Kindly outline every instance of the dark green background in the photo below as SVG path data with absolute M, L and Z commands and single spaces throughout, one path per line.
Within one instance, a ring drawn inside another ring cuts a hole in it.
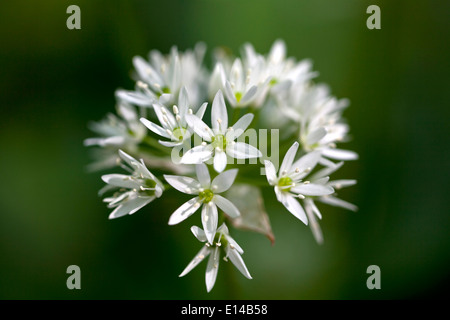
M 0 299 L 387 299 L 437 297 L 447 294 L 450 260 L 448 182 L 450 165 L 449 138 L 449 1 L 375 1 L 351 0 L 277 1 L 273 0 L 135 1 L 20 1 L 0 2 L 0 86 L 1 108 L 0 133 Z M 109 212 L 96 194 L 102 184 L 99 173 L 87 173 L 84 168 L 92 160 L 81 142 L 92 135 L 87 128 L 88 121 L 100 119 L 115 107 L 114 91 L 119 87 L 131 89 L 132 56 L 156 49 L 166 53 L 173 44 L 183 50 L 202 40 L 211 48 L 222 44 L 236 52 L 244 42 L 251 42 L 259 52 L 266 53 L 276 38 L 285 39 L 290 57 L 312 58 L 320 80 L 329 84 L 334 95 L 351 99 L 351 106 L 345 113 L 354 139 L 344 147 L 357 151 L 361 160 L 347 163 L 337 176 L 358 179 L 358 185 L 342 192 L 343 198 L 357 204 L 360 210 L 356 213 L 322 205 L 325 245 L 317 246 L 310 231 L 278 204 L 272 191 L 266 193 L 266 202 L 276 239 L 274 247 L 263 235 L 232 230 L 233 235 L 245 250 L 244 259 L 254 279 L 247 280 L 229 264 L 221 265 L 215 289 L 207 295 L 204 282 L 205 262 L 183 278 L 177 277 L 201 246 L 188 229 L 196 220 L 169 227 L 167 223 L 169 215 L 181 202 L 176 193 L 170 193 L 134 215 L 111 221 L 107 219 Z M 71 4 L 80 5 L 82 30 L 66 29 L 66 7 Z M 73 263 L 81 267 L 81 290 L 67 290 L 66 285 L 66 268 Z M 380 5 L 382 30 L 368 30 L 366 8 L 372 4 Z M 368 290 L 366 268 L 373 263 L 381 268 L 381 290 Z

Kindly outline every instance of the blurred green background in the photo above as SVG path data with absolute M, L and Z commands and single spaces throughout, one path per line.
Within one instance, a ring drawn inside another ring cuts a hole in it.
M 312 1 L 238 0 L 144 1 L 73 1 L 49 0 L 37 1 L 0 1 L 0 86 L 1 108 L 0 133 L 0 299 L 396 299 L 448 297 L 450 257 L 448 177 L 450 172 L 449 131 L 449 1 L 316 0 Z M 277 38 L 286 40 L 289 56 L 312 59 L 320 81 L 328 83 L 334 95 L 351 99 L 351 106 L 344 114 L 350 124 L 353 140 L 343 147 L 359 152 L 361 160 L 347 163 L 338 175 L 358 179 L 358 185 L 342 192 L 343 198 L 358 205 L 360 209 L 357 213 L 322 205 L 325 245 L 317 246 L 310 231 L 277 203 L 272 191 L 266 194 L 266 203 L 276 240 L 274 247 L 263 235 L 233 230 L 233 235 L 245 250 L 244 259 L 253 277 L 249 281 L 229 264 L 222 264 L 215 287 L 211 293 L 206 293 L 204 281 L 205 261 L 184 278 L 177 277 L 200 248 L 186 224 L 169 227 L 166 221 L 181 199 L 164 197 L 134 215 L 111 221 L 107 219 L 109 212 L 96 193 L 101 186 L 100 173 L 87 173 L 85 169 L 91 158 L 82 141 L 93 134 L 86 128 L 89 121 L 98 120 L 115 108 L 114 91 L 119 87 L 131 89 L 132 57 L 156 48 L 166 54 L 173 44 L 183 50 L 202 40 L 211 48 L 222 45 L 231 48 L 236 54 L 243 42 L 251 42 L 259 52 L 266 53 Z M 72 3 L 81 7 L 81 30 L 66 29 L 66 8 Z M 381 30 L 368 30 L 366 8 L 373 3 L 381 7 Z M 73 263 L 81 268 L 81 290 L 68 290 L 66 268 Z M 381 290 L 368 290 L 366 268 L 373 264 L 381 267 Z

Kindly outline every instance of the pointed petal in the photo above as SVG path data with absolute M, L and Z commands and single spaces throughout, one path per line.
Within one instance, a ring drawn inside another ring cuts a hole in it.
M 209 188 L 211 181 L 210 175 L 207 166 L 203 163 L 196 165 L 196 174 L 202 188 Z
M 210 147 L 208 146 L 204 146 L 200 145 L 193 148 L 187 151 L 182 157 L 180 162 L 184 164 L 197 164 L 202 163 L 210 159 L 212 155 L 212 152 Z
M 156 96 L 152 96 L 144 94 L 139 92 L 123 90 L 117 90 L 116 93 L 116 97 L 120 100 L 130 103 L 134 105 L 145 107 L 151 107 L 152 105 L 156 100 Z
M 200 263 L 206 257 L 210 254 L 211 250 L 211 249 L 205 246 L 202 247 L 202 248 L 193 259 L 187 266 L 179 276 L 180 277 L 182 277 L 188 273 Z
M 191 229 L 191 231 L 198 240 L 202 242 L 206 242 L 207 240 L 205 233 L 200 227 L 196 226 L 192 226 Z
M 210 128 L 198 117 L 195 115 L 187 114 L 186 117 L 186 121 L 190 128 L 205 141 L 211 142 L 212 138 L 214 134 Z
M 243 96 L 239 102 L 240 105 L 244 105 L 246 104 L 254 98 L 258 90 L 257 91 L 257 86 L 254 85 L 249 89 L 247 91 L 244 96 Z
M 209 243 L 212 244 L 216 233 L 218 221 L 218 214 L 216 205 L 212 202 L 208 202 L 210 203 L 205 203 L 202 208 L 202 222 L 204 231 Z
M 121 174 L 108 174 L 101 177 L 104 182 L 110 185 L 111 185 L 122 188 L 133 189 L 138 189 L 141 185 L 138 181 L 130 179 L 130 176 Z
M 227 199 L 219 195 L 214 195 L 213 201 L 221 210 L 231 218 L 236 218 L 240 216 L 240 213 L 236 206 L 230 201 Z
M 306 142 L 308 145 L 312 145 L 316 143 L 326 136 L 327 132 L 327 130 L 323 127 L 321 127 L 308 134 L 307 139 L 306 137 Z
M 192 178 L 183 176 L 165 175 L 164 176 L 165 180 L 174 188 L 179 191 L 183 193 L 190 194 L 198 194 L 198 190 L 200 187 L 200 183 L 196 180 Z
M 225 152 L 221 151 L 216 151 L 214 157 L 214 167 L 215 171 L 220 173 L 221 172 L 226 168 L 227 162 L 227 157 Z
M 168 224 L 170 225 L 174 225 L 179 223 L 185 220 L 199 209 L 200 205 L 199 201 L 200 201 L 198 197 L 196 197 L 186 202 L 181 206 L 170 216 Z
M 334 206 L 341 207 L 355 212 L 359 209 L 358 208 L 357 206 L 353 204 L 338 198 L 331 196 L 325 196 L 323 197 L 319 197 L 321 198 L 317 199 L 323 203 L 328 204 Z
M 235 179 L 238 172 L 238 169 L 231 169 L 221 173 L 216 177 L 213 180 L 211 184 L 211 189 L 212 187 L 215 194 L 223 192 L 227 190 L 231 187 L 234 182 Z
M 272 162 L 268 160 L 264 160 L 266 177 L 270 185 L 274 185 L 276 182 L 277 178 L 276 171 L 275 167 Z
M 177 142 L 167 141 L 158 140 L 158 142 L 162 145 L 166 147 L 174 147 L 182 145 L 183 144 L 182 140 L 181 142 Z
M 207 288 L 207 292 L 210 292 L 214 286 L 217 277 L 219 265 L 220 254 L 219 247 L 215 247 L 215 249 L 210 251 L 212 251 L 208 261 L 205 277 L 206 286 Z
M 283 194 L 282 198 L 282 202 L 285 207 L 297 218 L 302 221 L 305 225 L 308 225 L 308 221 L 304 210 L 298 201 L 291 195 L 287 194 Z
M 131 215 L 152 201 L 156 197 L 137 197 L 139 198 L 132 199 L 127 201 L 115 208 L 115 210 L 109 215 L 109 219 L 113 219 L 129 214 Z
M 246 278 L 251 279 L 253 279 L 252 278 L 240 254 L 234 249 L 232 249 L 230 248 L 227 253 L 228 253 L 228 257 L 235 266 Z
M 187 90 L 185 86 L 183 86 L 180 90 L 178 101 L 179 114 L 182 119 L 184 119 L 184 118 L 187 113 L 189 105 L 189 98 Z
M 206 102 L 202 104 L 196 113 L 196 116 L 200 119 L 202 119 L 206 110 L 208 103 Z
M 281 176 L 283 172 L 289 172 L 293 163 L 294 160 L 299 146 L 298 142 L 294 142 L 294 144 L 290 147 L 285 156 L 279 170 L 280 174 Z
M 243 115 L 232 127 L 232 130 L 228 131 L 226 135 L 227 142 L 228 141 L 232 141 L 236 139 L 238 137 L 243 134 L 250 124 L 254 117 L 254 115 L 250 113 Z
M 163 137 L 168 138 L 170 139 L 171 137 L 166 131 L 165 129 L 158 125 L 157 125 L 150 121 L 144 118 L 141 118 L 140 120 L 148 129 L 157 134 Z
M 226 81 L 225 86 L 225 94 L 227 98 L 227 99 L 232 106 L 234 106 L 238 103 L 237 102 L 236 98 L 231 87 L 231 85 L 229 81 Z
M 322 244 L 323 242 L 323 234 L 319 224 L 316 219 L 316 218 L 313 213 L 312 207 L 306 203 L 305 208 L 306 213 L 309 221 L 310 223 L 310 227 L 314 237 L 318 244 Z
M 262 156 L 262 153 L 256 148 L 246 143 L 240 142 L 236 142 L 228 145 L 226 150 L 228 155 L 233 158 L 238 159 L 246 159 L 257 158 Z
M 321 196 L 328 195 L 334 193 L 334 189 L 332 187 L 328 186 L 311 183 L 307 184 L 302 184 L 302 183 L 298 185 L 295 185 L 297 186 L 291 188 L 291 192 L 308 196 Z
M 219 90 L 216 95 L 213 101 L 212 105 L 211 116 L 212 127 L 216 133 L 217 132 L 221 131 L 223 134 L 228 127 L 228 118 L 227 111 L 223 95 L 221 91 Z M 220 131 L 219 128 L 219 121 L 220 123 Z
M 313 151 L 301 157 L 301 158 L 294 162 L 291 168 L 292 173 L 291 177 L 293 180 L 297 180 L 301 179 L 307 175 L 308 175 L 311 170 L 315 167 L 320 159 L 321 155 L 319 151 Z M 297 173 L 293 172 L 298 168 L 299 172 Z
M 337 160 L 354 160 L 358 159 L 358 154 L 352 151 L 348 150 L 337 149 L 331 148 L 324 148 L 326 149 L 322 149 L 322 154 L 327 157 Z

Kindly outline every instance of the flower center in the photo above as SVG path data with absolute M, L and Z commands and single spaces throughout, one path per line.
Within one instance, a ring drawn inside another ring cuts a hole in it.
M 278 182 L 278 186 L 284 191 L 290 191 L 290 190 L 292 186 L 292 182 L 293 182 L 291 178 L 289 177 L 281 177 Z
M 183 139 L 185 134 L 187 131 L 187 129 L 183 127 L 178 127 L 173 130 L 173 134 L 178 140 L 182 140 Z
M 207 189 L 199 193 L 199 199 L 204 203 L 209 203 L 212 199 L 214 195 L 214 194 L 211 190 Z
M 226 148 L 226 144 L 227 144 L 225 136 L 221 134 L 219 134 L 217 135 L 212 137 L 212 144 L 214 148 L 220 148 L 221 150 L 225 150 Z
M 142 189 L 141 189 L 140 193 L 144 194 L 146 196 L 153 196 L 155 195 L 155 191 L 154 189 L 157 183 L 153 180 L 149 179 L 145 179 L 144 182 L 144 186 L 146 186 Z M 151 190 L 146 190 L 148 189 L 153 189 Z
M 236 101 L 239 102 L 240 102 L 240 101 L 242 98 L 242 93 L 240 92 L 236 92 L 235 95 Z

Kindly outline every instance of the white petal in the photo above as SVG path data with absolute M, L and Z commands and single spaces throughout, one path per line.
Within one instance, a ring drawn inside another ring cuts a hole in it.
M 289 149 L 283 159 L 283 161 L 279 170 L 281 176 L 282 172 L 289 172 L 293 163 L 294 160 L 299 146 L 298 142 L 294 142 L 294 143 Z
M 353 204 L 338 198 L 331 196 L 327 196 L 323 197 L 320 197 L 319 200 L 320 201 L 327 204 L 334 206 L 340 207 L 353 211 L 357 211 L 358 209 L 358 207 Z
M 116 93 L 116 97 L 121 100 L 138 106 L 149 107 L 156 101 L 156 96 L 150 96 L 139 92 L 123 90 L 117 90 Z
M 330 181 L 328 185 L 329 185 L 338 189 L 354 185 L 358 182 L 357 181 L 352 179 L 338 179 L 340 180 L 336 180 Z
M 192 226 L 191 229 L 191 231 L 198 240 L 202 242 L 206 242 L 207 240 L 205 233 L 202 229 L 197 226 Z
M 119 149 L 119 154 L 120 158 L 132 167 L 139 167 L 141 164 L 137 160 L 126 153 L 124 151 L 120 150 Z
M 190 128 L 194 130 L 194 132 L 198 135 L 204 140 L 210 142 L 211 142 L 212 138 L 214 134 L 210 128 L 198 117 L 195 115 L 187 114 L 186 117 L 186 121 Z
M 112 219 L 117 218 L 123 216 L 127 214 L 132 214 L 134 213 L 146 205 L 154 199 L 156 198 L 154 197 L 137 197 L 139 198 L 132 199 L 127 201 L 115 208 L 115 210 L 109 215 L 109 219 Z
M 211 249 L 205 246 L 202 247 L 202 248 L 193 259 L 187 266 L 179 276 L 180 277 L 182 277 L 188 273 L 200 263 L 206 257 L 210 254 L 211 250 Z
M 323 177 L 329 176 L 331 174 L 338 170 L 344 163 L 345 162 L 340 162 L 336 164 L 332 163 L 331 162 L 331 166 L 328 166 L 318 171 L 311 176 L 310 177 L 311 180 L 314 181 Z
M 257 158 L 262 156 L 262 153 L 256 148 L 246 143 L 240 142 L 235 142 L 235 143 L 227 145 L 226 151 L 229 156 L 236 159 L 244 159 Z
M 212 244 L 216 233 L 218 221 L 218 214 L 216 205 L 212 202 L 208 202 L 210 203 L 205 203 L 202 208 L 202 212 L 201 216 L 204 231 L 209 243 Z
M 269 55 L 269 59 L 271 63 L 276 64 L 277 64 L 281 63 L 284 59 L 286 55 L 286 47 L 285 43 L 281 40 L 276 40 L 278 41 L 275 41 L 271 48 Z
M 250 89 L 249 88 L 245 94 L 238 103 L 241 105 L 247 104 L 251 99 L 255 97 L 255 95 L 257 92 L 257 88 L 254 84 Z
M 285 207 L 296 217 L 300 220 L 306 225 L 308 225 L 308 221 L 304 210 L 298 201 L 291 195 L 285 193 L 282 197 L 282 202 Z
M 230 201 L 227 199 L 219 195 L 214 195 L 213 201 L 221 210 L 231 218 L 236 218 L 240 216 L 240 213 L 236 206 Z
M 310 227 L 314 237 L 318 244 L 322 244 L 323 242 L 323 236 L 322 231 L 319 224 L 316 219 L 313 213 L 312 207 L 310 205 L 306 204 L 305 208 L 308 219 L 310 223 Z
M 200 205 L 199 201 L 200 201 L 198 197 L 196 197 L 186 202 L 181 206 L 170 216 L 168 224 L 170 225 L 174 225 L 179 223 L 185 220 L 199 209 Z
M 173 187 L 179 191 L 188 194 L 198 194 L 198 188 L 200 188 L 200 183 L 196 180 L 192 178 L 183 176 L 165 175 L 164 176 L 165 180 Z
M 254 117 L 254 115 L 250 113 L 243 115 L 232 127 L 232 130 L 228 131 L 226 135 L 226 139 L 229 141 L 233 141 L 234 140 L 238 137 L 243 134 L 250 124 Z
M 276 171 L 275 167 L 272 162 L 268 160 L 264 160 L 266 177 L 270 185 L 274 185 L 276 182 L 277 178 Z
M 315 167 L 320 159 L 321 155 L 319 151 L 313 151 L 301 157 L 301 158 L 294 162 L 291 168 L 291 173 L 292 173 L 291 177 L 293 180 L 297 180 L 301 179 L 307 175 L 308 175 L 311 170 Z M 299 173 L 294 173 L 297 168 L 299 169 Z
M 158 142 L 162 145 L 168 147 L 174 147 L 182 145 L 183 143 L 182 141 L 178 142 L 167 141 L 163 141 L 159 140 Z
M 201 146 L 201 145 L 193 148 L 187 151 L 182 157 L 180 162 L 184 164 L 197 164 L 202 163 L 210 159 L 212 155 L 212 153 L 211 148 L 208 148 L 208 146 Z
M 331 187 L 312 183 L 306 184 L 301 183 L 291 188 L 291 192 L 308 196 L 321 196 L 328 195 L 334 193 L 334 189 Z
M 232 106 L 234 106 L 238 103 L 237 102 L 236 98 L 231 87 L 231 85 L 229 81 L 226 81 L 225 86 L 225 94 L 227 98 L 227 99 Z
M 196 116 L 200 119 L 202 119 L 206 110 L 208 103 L 206 103 L 206 102 L 202 104 L 196 113 Z
M 316 143 L 322 139 L 327 134 L 327 130 L 323 127 L 321 127 L 308 134 L 307 139 L 306 137 L 306 142 L 308 145 L 312 145 Z
M 180 91 L 178 99 L 178 103 L 179 113 L 180 117 L 183 119 L 187 113 L 189 106 L 189 98 L 187 90 L 185 86 L 183 86 Z
M 228 240 L 229 245 L 235 248 L 239 254 L 243 254 L 244 252 L 243 250 L 233 238 L 229 236 L 226 236 L 227 242 Z M 231 247 L 230 248 L 231 250 Z
M 167 133 L 165 129 L 158 125 L 157 125 L 150 121 L 144 118 L 141 118 L 140 121 L 150 130 L 155 133 L 159 135 L 167 138 L 171 138 L 171 136 Z
M 214 286 L 217 276 L 219 265 L 220 258 L 220 254 L 219 247 L 217 247 L 213 250 L 210 251 L 212 251 L 208 261 L 205 277 L 206 286 L 207 288 L 207 292 L 210 292 Z
M 207 166 L 203 163 L 196 165 L 196 174 L 202 188 L 209 188 L 211 181 L 209 172 Z
M 251 279 L 253 279 L 252 278 L 242 258 L 238 252 L 234 249 L 232 249 L 230 248 L 227 253 L 228 253 L 228 257 L 231 261 L 236 267 L 246 278 Z
M 226 168 L 227 162 L 227 157 L 225 152 L 221 151 L 216 151 L 214 157 L 214 167 L 215 171 L 220 173 L 221 172 Z
M 323 149 L 322 150 L 322 154 L 327 157 L 337 160 L 354 160 L 358 159 L 358 154 L 352 151 L 339 149 L 329 148 L 325 148 Z
M 104 182 L 110 185 L 111 185 L 122 188 L 134 189 L 138 189 L 141 185 L 141 183 L 135 180 L 130 179 L 130 176 L 121 174 L 108 174 L 101 177 Z
M 231 187 L 234 182 L 235 179 L 238 172 L 238 169 L 231 169 L 221 173 L 216 177 L 212 180 L 211 187 L 215 189 L 213 191 L 215 194 L 223 192 L 227 190 Z
M 225 131 L 228 127 L 228 118 L 227 111 L 223 95 L 221 91 L 219 90 L 216 95 L 213 101 L 212 105 L 211 116 L 212 127 L 216 133 L 217 132 L 221 131 L 219 132 L 225 133 Z M 217 121 L 220 121 L 220 131 L 219 128 L 219 122 Z

